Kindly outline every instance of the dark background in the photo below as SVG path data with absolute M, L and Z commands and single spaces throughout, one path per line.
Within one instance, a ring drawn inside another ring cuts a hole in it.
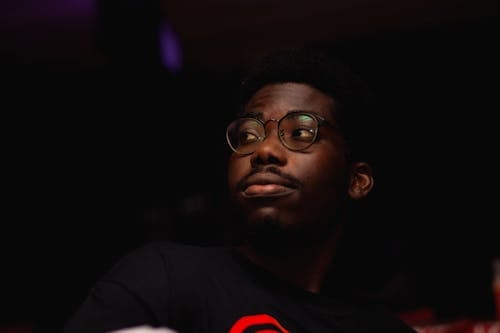
M 39 332 L 57 332 L 94 283 L 118 257 L 148 240 L 165 239 L 198 244 L 216 244 L 230 241 L 225 185 L 225 125 L 234 111 L 238 83 L 247 67 L 274 47 L 309 44 L 322 45 L 356 70 L 377 93 L 381 107 L 374 126 L 377 130 L 376 189 L 347 231 L 341 266 L 352 277 L 349 282 L 376 295 L 396 312 L 430 307 L 438 320 L 468 317 L 492 318 L 494 306 L 491 294 L 492 259 L 500 256 L 497 194 L 498 90 L 498 11 L 493 1 L 381 2 L 360 1 L 342 5 L 328 2 L 227 1 L 199 4 L 131 0 L 123 1 L 77 1 L 72 3 L 23 1 L 2 4 L 0 34 L 2 159 L 1 288 L 1 325 L 26 325 Z M 159 41 L 161 24 L 168 24 L 180 43 L 182 66 L 166 67 Z

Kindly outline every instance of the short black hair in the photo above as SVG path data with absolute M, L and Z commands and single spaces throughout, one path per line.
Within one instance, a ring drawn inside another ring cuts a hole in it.
M 374 127 L 371 119 L 375 112 L 375 100 L 374 95 L 367 85 L 347 64 L 332 56 L 326 50 L 315 47 L 300 47 L 275 50 L 267 55 L 255 66 L 250 69 L 241 83 L 239 101 L 241 109 L 259 89 L 268 84 L 293 82 L 307 84 L 321 91 L 335 100 L 334 118 L 348 144 L 350 157 L 356 161 L 369 161 L 372 150 L 366 145 L 371 142 L 370 131 Z

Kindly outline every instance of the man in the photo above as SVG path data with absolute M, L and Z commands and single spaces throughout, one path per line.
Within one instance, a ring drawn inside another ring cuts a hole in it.
M 245 240 L 236 247 L 201 247 L 159 242 L 142 247 L 123 259 L 95 285 L 87 299 L 65 328 L 65 332 L 105 332 L 147 325 L 172 329 L 181 333 L 198 332 L 413 332 L 411 328 L 379 308 L 341 293 L 325 293 L 323 286 L 333 260 L 341 229 L 352 201 L 364 198 L 373 187 L 372 168 L 362 157 L 355 129 L 365 121 L 357 117 L 368 107 L 365 86 L 351 72 L 321 54 L 304 50 L 289 50 L 272 54 L 251 72 L 242 84 L 242 111 L 227 127 L 227 140 L 232 152 L 228 162 L 228 178 L 229 192 L 245 228 Z M 342 290 L 342 285 L 332 289 Z

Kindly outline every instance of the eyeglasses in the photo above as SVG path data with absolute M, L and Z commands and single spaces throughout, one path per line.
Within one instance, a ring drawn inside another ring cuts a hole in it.
M 287 114 L 279 120 L 274 119 L 270 119 L 265 122 L 254 116 L 245 115 L 232 121 L 227 128 L 226 133 L 226 139 L 231 149 L 236 153 L 244 155 L 250 154 L 257 150 L 259 146 L 266 138 L 266 131 L 265 126 L 270 121 L 274 121 L 278 123 L 278 136 L 282 144 L 287 148 L 293 151 L 301 151 L 306 149 L 312 145 L 316 140 L 319 126 L 327 125 L 333 128 L 335 127 L 318 115 L 312 113 L 300 111 L 294 111 Z

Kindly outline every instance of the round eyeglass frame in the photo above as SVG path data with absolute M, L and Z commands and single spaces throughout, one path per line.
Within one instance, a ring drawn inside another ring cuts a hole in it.
M 237 118 L 230 122 L 226 129 L 226 140 L 228 144 L 232 151 L 240 155 L 248 155 L 254 153 L 258 148 L 261 143 L 265 140 L 267 136 L 266 129 L 266 124 L 271 121 L 277 122 L 278 126 L 278 136 L 280 141 L 283 146 L 292 151 L 302 151 L 310 147 L 316 142 L 319 129 L 320 126 L 326 125 L 331 128 L 335 129 L 336 127 L 322 117 L 314 113 L 309 112 L 305 111 L 293 111 L 288 113 L 279 119 L 272 118 L 264 121 L 256 116 L 243 115 Z M 299 148 L 294 148 L 292 147 L 284 141 L 283 137 L 280 133 L 280 123 L 289 116 L 306 115 L 312 117 L 316 122 L 316 127 L 314 131 L 314 136 L 310 143 L 303 147 Z M 246 119 L 255 121 L 261 124 L 264 130 L 264 136 L 259 136 L 258 139 L 259 142 L 255 145 L 255 149 L 245 152 L 238 151 L 231 143 L 229 133 L 229 129 L 234 122 L 244 120 Z

